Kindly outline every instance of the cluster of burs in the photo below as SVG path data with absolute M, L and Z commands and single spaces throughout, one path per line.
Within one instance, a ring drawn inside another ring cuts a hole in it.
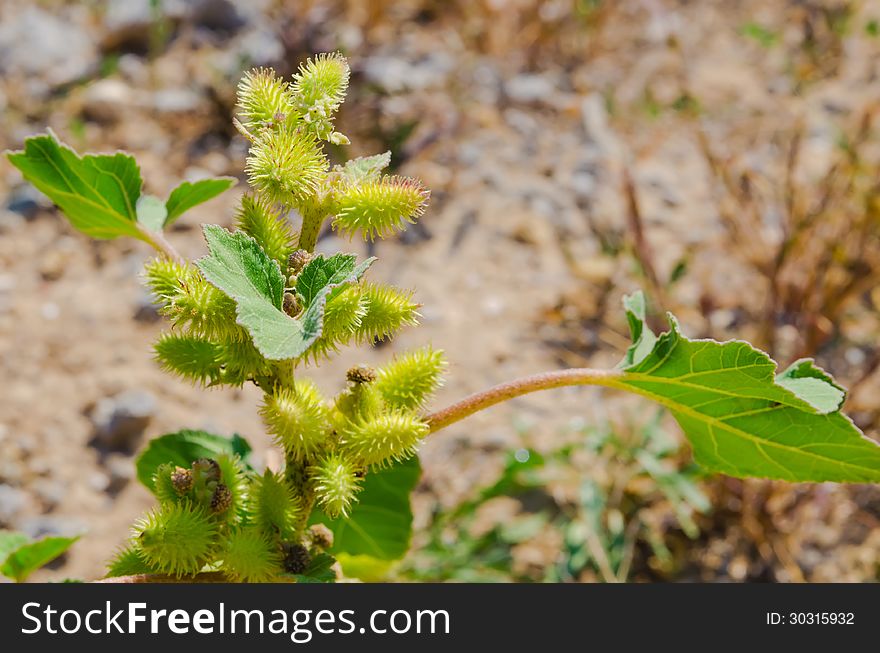
M 426 348 L 397 357 L 380 370 L 359 365 L 349 370 L 344 390 L 331 399 L 324 398 L 314 383 L 300 376 L 303 365 L 334 353 L 344 344 L 371 344 L 418 320 L 411 293 L 349 275 L 327 294 L 320 334 L 301 356 L 283 360 L 266 357 L 238 320 L 236 301 L 207 280 L 197 265 L 161 258 L 147 264 L 146 279 L 173 328 L 156 342 L 156 359 L 170 372 L 205 386 L 255 384 L 265 393 L 260 411 L 268 431 L 285 453 L 285 469 L 257 474 L 232 454 L 194 461 L 189 468 L 170 464 L 159 467 L 152 481 L 159 505 L 136 523 L 129 541 L 110 564 L 109 576 L 159 572 L 179 576 L 216 570 L 237 581 L 267 581 L 288 573 L 302 573 L 312 555 L 329 545 L 327 531 L 308 527 L 315 509 L 332 518 L 346 518 L 368 471 L 411 456 L 430 428 L 420 417 L 424 403 L 439 384 L 444 363 L 440 352 Z M 317 261 L 326 264 L 328 260 L 313 251 L 323 222 L 330 219 L 335 230 L 370 238 L 387 236 L 422 215 L 428 194 L 416 180 L 382 175 L 388 155 L 362 158 L 331 167 L 323 150 L 324 143 L 346 144 L 348 140 L 333 128 L 332 118 L 344 98 L 350 72 L 345 59 L 338 55 L 322 55 L 306 62 L 288 83 L 267 70 L 251 71 L 240 84 L 237 127 L 251 142 L 246 168 L 251 190 L 242 197 L 235 229 L 251 238 L 279 268 L 285 279 L 283 310 L 295 319 L 306 301 L 296 281 Z M 296 234 L 286 217 L 291 208 L 302 216 L 302 229 Z

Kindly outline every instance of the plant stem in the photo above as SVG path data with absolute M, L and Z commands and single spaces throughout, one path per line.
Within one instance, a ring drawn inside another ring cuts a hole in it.
M 313 207 L 305 206 L 300 208 L 300 212 L 302 217 L 302 224 L 299 238 L 298 247 L 312 253 L 315 248 L 322 224 L 326 216 L 321 206 Z
M 158 251 L 173 261 L 180 264 L 185 264 L 186 260 L 166 238 L 163 233 L 151 231 L 143 227 L 139 226 L 140 231 L 148 238 L 148 242 Z
M 600 370 L 585 368 L 570 369 L 537 374 L 504 383 L 471 395 L 447 407 L 423 417 L 430 427 L 430 432 L 438 431 L 479 411 L 522 395 L 538 391 L 566 386 L 581 385 L 597 385 L 614 386 L 623 373 L 616 370 Z

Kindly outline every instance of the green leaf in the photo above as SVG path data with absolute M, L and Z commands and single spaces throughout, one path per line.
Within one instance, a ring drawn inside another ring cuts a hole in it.
M 333 557 L 324 553 L 320 553 L 312 558 L 307 568 L 300 574 L 293 575 L 299 583 L 332 583 L 336 581 L 336 574 L 332 567 L 336 561 Z
M 865 437 L 840 410 L 846 393 L 827 374 L 807 360 L 799 361 L 777 376 L 775 361 L 743 341 L 690 340 L 681 334 L 675 317 L 669 316 L 671 329 L 657 338 L 648 352 L 641 351 L 641 345 L 629 351 L 618 375 L 603 383 L 647 396 L 668 408 L 692 444 L 696 461 L 707 469 L 739 477 L 753 476 L 794 481 L 880 482 L 880 446 Z M 636 343 L 648 331 L 644 323 L 644 299 L 636 295 L 625 302 Z
M 161 231 L 165 223 L 167 212 L 165 205 L 158 197 L 151 195 L 143 195 L 138 200 L 136 204 L 137 222 L 151 231 Z
M 257 348 L 264 357 L 273 361 L 301 357 L 320 336 L 323 330 L 324 311 L 327 299 L 335 289 L 345 283 L 357 281 L 375 259 L 369 259 L 355 268 L 353 255 L 336 255 L 328 260 L 319 255 L 305 267 L 311 270 L 304 285 L 308 290 L 308 298 L 301 313 L 295 318 L 289 316 L 282 309 L 285 280 L 277 262 L 273 261 L 250 236 L 243 232 L 232 233 L 215 225 L 205 225 L 204 231 L 210 254 L 197 261 L 197 265 L 208 281 L 235 300 L 237 307 L 237 322 L 248 330 Z M 306 276 L 305 268 L 299 277 Z
M 368 472 L 360 492 L 348 518 L 331 519 L 318 510 L 313 512 L 311 523 L 325 523 L 334 533 L 334 543 L 330 553 L 356 556 L 366 555 L 379 560 L 396 560 L 402 558 L 408 549 L 412 533 L 412 513 L 409 496 L 418 482 L 422 471 L 416 456 L 386 468 Z
M 251 450 L 247 442 L 240 435 L 234 435 L 230 438 L 198 430 L 183 430 L 152 439 L 136 460 L 137 479 L 151 491 L 154 491 L 153 476 L 156 470 L 160 465 L 168 463 L 188 468 L 194 460 L 201 458 L 212 458 L 222 454 L 238 455 L 244 462 Z
M 124 235 L 149 242 L 149 236 L 139 230 L 137 224 L 136 204 L 141 192 L 142 183 L 138 166 L 132 157 L 121 152 L 111 155 L 87 155 L 80 157 L 71 149 L 58 141 L 53 132 L 26 139 L 23 151 L 8 153 L 8 158 L 36 188 L 42 192 L 62 210 L 76 229 L 94 238 L 109 239 Z
M 5 560 L 0 568 L 0 573 L 19 582 L 23 582 L 32 573 L 64 553 L 80 537 L 45 537 L 35 541 L 23 543 L 7 554 Z
M 0 566 L 10 554 L 22 545 L 28 543 L 31 539 L 26 535 L 20 532 L 5 530 L 0 530 Z
M 194 182 L 183 182 L 172 191 L 165 203 L 167 211 L 167 216 L 164 222 L 164 226 L 168 226 L 178 219 L 184 212 L 200 204 L 210 200 L 232 187 L 238 180 L 232 177 L 219 177 L 206 179 Z
M 376 180 L 380 177 L 381 172 L 391 163 L 391 152 L 387 151 L 377 155 L 364 157 L 360 157 L 347 161 L 345 165 L 341 169 L 341 175 L 343 182 L 349 185 L 355 185 Z
M 346 283 L 359 280 L 376 258 L 372 257 L 363 262 L 359 267 L 356 263 L 356 255 L 352 254 L 337 253 L 327 259 L 321 254 L 316 255 L 305 267 L 297 277 L 296 290 L 301 295 L 306 306 L 310 306 L 328 285 L 334 289 Z

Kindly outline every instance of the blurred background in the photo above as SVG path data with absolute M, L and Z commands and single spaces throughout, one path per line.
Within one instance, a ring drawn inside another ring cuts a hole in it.
M 396 171 L 422 178 L 433 194 L 422 223 L 370 249 L 381 258 L 371 277 L 415 289 L 424 324 L 373 350 L 348 351 L 311 371 L 325 391 L 336 391 L 351 364 L 386 362 L 394 352 L 430 342 L 447 352 L 451 368 L 435 407 L 511 377 L 558 367 L 615 365 L 629 341 L 619 298 L 644 287 L 657 317 L 671 309 L 691 337 L 745 338 L 769 351 L 783 365 L 809 354 L 851 390 L 846 411 L 875 439 L 880 418 L 880 230 L 880 141 L 874 120 L 880 106 L 880 2 L 832 0 L 446 0 L 250 0 L 119 0 L 115 1 L 1 0 L 0 10 L 0 149 L 20 147 L 25 136 L 51 128 L 78 151 L 128 150 L 137 157 L 149 192 L 164 196 L 181 178 L 242 174 L 246 145 L 231 126 L 236 82 L 250 66 L 273 66 L 286 76 L 312 53 L 339 50 L 349 57 L 354 78 L 337 126 L 353 143 L 333 153 L 340 159 L 391 150 Z M 803 485 L 702 476 L 673 420 L 645 401 L 594 388 L 569 388 L 520 398 L 433 435 L 421 450 L 425 474 L 414 499 L 416 530 L 412 553 L 387 577 L 400 580 L 625 581 L 871 581 L 880 578 L 880 487 Z M 135 480 L 132 457 L 147 439 L 184 427 L 243 434 L 256 445 L 257 463 L 277 467 L 281 461 L 260 429 L 256 389 L 201 391 L 160 372 L 149 347 L 163 325 L 138 277 L 149 248 L 130 241 L 93 242 L 78 233 L 4 159 L 0 170 L 0 526 L 32 535 L 86 533 L 67 555 L 34 579 L 94 578 L 151 497 Z M 242 184 L 176 223 L 171 239 L 187 257 L 204 253 L 199 222 L 229 224 Z M 367 251 L 326 233 L 318 249 Z

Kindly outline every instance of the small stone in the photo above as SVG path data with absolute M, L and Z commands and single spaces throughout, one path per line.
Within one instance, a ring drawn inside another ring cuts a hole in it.
M 161 304 L 154 299 L 153 295 L 144 289 L 141 289 L 138 293 L 134 307 L 133 316 L 136 321 L 143 323 L 154 323 L 160 320 L 161 316 L 160 312 Z
M 138 441 L 148 426 L 156 411 L 157 403 L 154 395 L 142 390 L 130 390 L 111 397 L 106 397 L 98 401 L 90 415 L 94 428 L 94 437 L 97 444 L 110 449 L 129 449 Z
M 103 124 L 109 124 L 117 122 L 124 117 L 126 111 L 134 105 L 134 90 L 125 83 L 117 79 L 108 78 L 99 80 L 89 86 L 84 93 L 83 115 L 88 119 Z
M 105 490 L 109 495 L 117 495 L 134 477 L 134 466 L 130 457 L 117 453 L 110 453 L 104 460 L 104 465 L 109 475 L 109 483 Z
M 41 210 L 48 207 L 47 200 L 43 195 L 32 186 L 20 186 L 11 191 L 8 196 L 5 207 L 8 211 L 18 215 L 29 221 L 35 218 Z
M 41 306 L 40 313 L 44 320 L 51 321 L 57 320 L 60 315 L 61 310 L 58 304 L 54 302 L 46 302 Z
M 25 507 L 28 497 L 27 493 L 20 489 L 6 484 L 0 484 L 0 523 L 10 524 L 16 515 Z
M 196 111 L 201 106 L 202 100 L 202 95 L 192 89 L 184 88 L 171 88 L 162 90 L 155 92 L 152 96 L 152 103 L 155 110 L 161 113 L 184 113 Z
M 534 74 L 520 74 L 506 82 L 504 88 L 507 95 L 512 101 L 520 103 L 547 103 L 557 91 L 556 84 L 546 76 Z
M 46 536 L 54 536 L 71 537 L 83 534 L 87 529 L 86 524 L 77 519 L 48 515 L 41 515 L 22 520 L 18 525 L 19 530 L 34 539 L 40 538 Z

